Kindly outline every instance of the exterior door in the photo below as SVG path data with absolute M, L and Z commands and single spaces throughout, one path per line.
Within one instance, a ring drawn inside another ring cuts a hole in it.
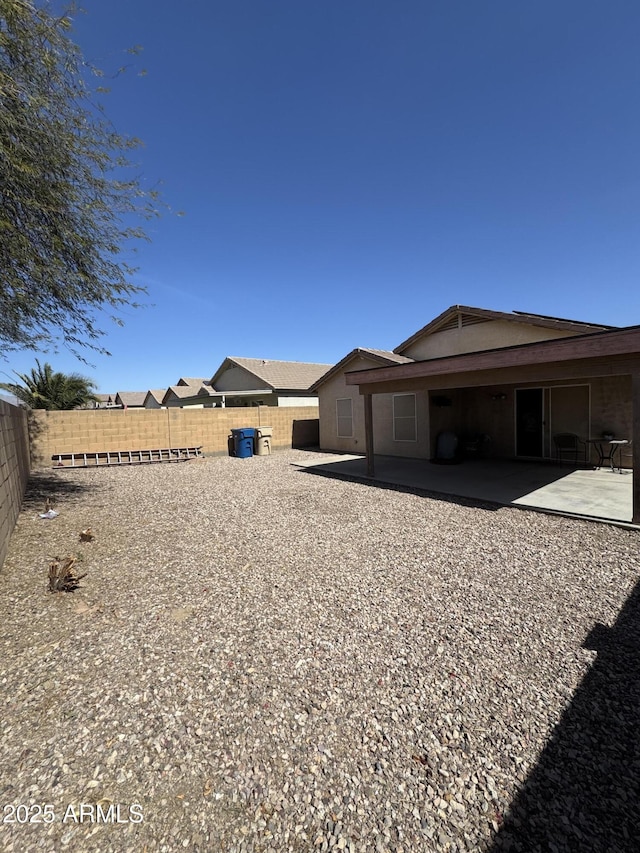
M 516 389 L 516 455 L 525 457 L 542 458 L 544 446 L 543 437 L 544 422 L 543 413 L 543 388 L 538 388 Z

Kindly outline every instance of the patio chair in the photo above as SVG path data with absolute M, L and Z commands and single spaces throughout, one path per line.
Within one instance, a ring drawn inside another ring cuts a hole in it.
M 576 464 L 580 461 L 586 463 L 588 462 L 587 451 L 587 444 L 574 433 L 559 433 L 553 435 L 553 440 L 555 448 L 555 454 L 556 462 L 559 463 L 567 461 Z
M 491 442 L 491 437 L 487 434 L 469 434 L 464 436 L 461 441 L 462 451 L 465 457 L 475 457 L 480 458 L 486 455 L 488 446 Z

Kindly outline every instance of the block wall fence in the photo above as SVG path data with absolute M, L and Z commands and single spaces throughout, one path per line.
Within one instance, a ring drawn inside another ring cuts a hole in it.
M 228 437 L 232 428 L 269 426 L 273 428 L 272 449 L 277 450 L 318 445 L 318 407 L 277 407 L 262 406 L 258 407 L 195 409 L 170 408 L 157 410 L 141 409 L 110 409 L 59 411 L 34 411 L 29 414 L 32 467 L 51 467 L 53 454 L 154 449 L 173 447 L 202 446 L 204 455 L 226 455 L 228 451 Z
M 7 553 L 9 540 L 21 507 L 30 471 L 30 460 L 27 412 L 0 399 L 0 568 Z

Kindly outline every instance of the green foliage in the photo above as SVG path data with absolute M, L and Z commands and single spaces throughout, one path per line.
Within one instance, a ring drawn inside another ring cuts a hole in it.
M 140 145 L 139 140 L 121 136 L 109 122 L 89 82 L 91 75 L 100 77 L 102 73 L 85 62 L 80 51 L 69 37 L 75 8 L 69 7 L 59 16 L 53 14 L 50 3 L 25 0 L 0 0 L 0 343 L 5 350 L 20 348 L 48 349 L 60 341 L 77 353 L 80 345 L 104 353 L 98 342 L 103 332 L 96 327 L 96 315 L 105 310 L 116 315 L 123 306 L 136 306 L 135 295 L 143 290 L 131 282 L 132 269 L 120 256 L 131 241 L 146 237 L 139 220 L 157 215 L 158 192 L 145 190 L 137 177 L 128 177 L 132 167 L 128 153 Z
M 22 385 L 11 383 L 0 383 L 0 388 L 9 392 L 19 399 L 23 404 L 32 409 L 61 410 L 68 410 L 86 406 L 89 403 L 98 399 L 93 392 L 97 386 L 92 380 L 76 373 L 66 374 L 59 372 L 54 372 L 50 364 L 46 363 L 42 365 L 36 360 L 37 367 L 32 369 L 30 374 L 16 374 L 21 381 Z

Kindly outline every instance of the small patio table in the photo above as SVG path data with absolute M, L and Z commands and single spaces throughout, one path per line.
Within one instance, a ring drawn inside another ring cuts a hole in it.
M 628 440 L 622 440 L 598 438 L 588 439 L 586 443 L 594 446 L 598 454 L 598 465 L 595 467 L 603 467 L 604 463 L 608 462 L 613 472 L 615 468 L 621 469 L 620 463 L 615 464 L 615 457 L 617 452 L 620 457 L 621 447 L 630 443 Z

